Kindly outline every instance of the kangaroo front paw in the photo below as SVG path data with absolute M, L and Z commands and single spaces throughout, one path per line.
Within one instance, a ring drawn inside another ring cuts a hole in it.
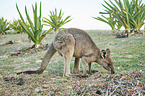
M 79 70 L 73 70 L 74 75 L 75 74 L 79 74 L 80 73 Z
M 67 74 L 63 74 L 63 77 L 67 76 L 65 77 L 70 77 L 72 75 L 69 73 L 65 73 Z
M 86 73 L 81 76 L 83 77 L 88 77 L 88 74 Z

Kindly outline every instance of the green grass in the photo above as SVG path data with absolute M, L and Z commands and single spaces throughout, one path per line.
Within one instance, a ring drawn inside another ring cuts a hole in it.
M 47 68 L 43 74 L 38 75 L 32 74 L 34 75 L 25 75 L 27 74 L 16 75 L 16 71 L 17 72 L 24 70 L 33 69 L 38 69 L 40 66 L 42 58 L 45 55 L 46 51 L 42 51 L 37 53 L 29 54 L 27 54 L 23 56 L 10 56 L 12 52 L 18 52 L 18 50 L 24 49 L 31 46 L 33 43 L 28 42 L 28 40 L 27 35 L 23 33 L 24 34 L 16 34 L 12 35 L 8 34 L 9 35 L 3 35 L 0 39 L 0 44 L 3 44 L 11 40 L 22 41 L 19 43 L 12 44 L 1 46 L 0 47 L 0 81 L 1 79 L 0 86 L 0 95 L 23 95 L 21 96 L 28 95 L 46 95 L 50 94 L 52 95 L 57 93 L 59 95 L 63 95 L 67 93 L 74 94 L 76 95 L 80 93 L 77 91 L 90 90 L 92 91 L 85 91 L 83 92 L 88 92 L 87 94 L 92 94 L 90 93 L 89 92 L 95 92 L 95 89 L 96 90 L 94 86 L 99 86 L 103 85 L 107 77 L 109 73 L 104 69 L 102 67 L 95 63 L 92 64 L 92 69 L 95 70 L 99 70 L 95 74 L 91 75 L 90 74 L 88 78 L 70 77 L 62 77 L 63 73 L 63 57 L 62 57 L 57 54 L 54 55 L 47 67 Z M 124 38 L 120 39 L 114 37 L 116 36 L 110 31 L 104 30 L 86 30 L 93 39 L 96 44 L 101 50 L 109 48 L 111 51 L 111 56 L 114 62 L 114 64 L 116 72 L 115 76 L 121 76 L 118 74 L 122 74 L 125 72 L 129 74 L 133 72 L 145 72 L 145 35 L 143 36 L 133 36 L 128 38 Z M 6 77 L 12 78 L 11 77 L 19 78 L 23 78 L 25 82 L 22 86 L 15 84 L 18 82 L 13 82 L 9 81 L 9 82 L 4 81 L 5 76 Z M 48 34 L 46 38 L 44 39 L 42 43 L 45 44 L 50 44 L 53 40 L 55 34 Z M 71 73 L 73 66 L 74 58 L 73 57 L 71 64 Z M 141 81 L 139 78 L 140 82 L 145 81 L 144 77 L 143 76 Z M 47 85 L 46 89 L 43 87 Z M 81 69 L 82 71 L 82 67 L 81 65 Z
M 117 73 L 123 72 L 126 71 L 135 71 L 144 70 L 145 66 L 145 36 L 135 36 L 127 38 L 120 38 L 122 39 L 115 38 L 111 32 L 107 31 L 96 31 L 90 30 L 92 31 L 88 31 L 91 36 L 95 42 L 97 46 L 101 49 L 104 49 L 109 48 L 111 51 L 111 56 L 114 62 L 114 65 Z

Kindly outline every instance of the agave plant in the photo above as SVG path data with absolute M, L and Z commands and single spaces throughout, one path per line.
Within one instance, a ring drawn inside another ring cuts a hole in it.
M 133 28 L 139 31 L 142 26 L 144 25 L 145 15 L 145 5 L 141 3 L 143 1 L 141 0 L 135 0 L 137 1 L 133 0 L 130 5 L 132 6 L 130 8 L 131 12 L 129 12 L 129 18 L 131 18 L 130 21 Z M 133 8 L 135 9 L 132 9 Z
M 3 16 L 0 20 L 0 35 L 5 34 L 6 34 L 6 31 L 9 30 L 10 30 L 9 23 L 8 21 L 7 23 L 7 19 L 5 20 L 4 20 Z
M 122 26 L 121 22 L 119 22 L 117 18 L 116 20 L 115 18 L 116 24 L 117 29 L 116 30 L 120 31 L 120 30 Z
M 21 33 L 25 31 L 21 25 L 21 23 L 20 25 L 21 20 L 13 20 L 13 22 L 8 25 L 16 32 L 19 33 Z M 28 23 L 26 22 L 27 27 L 30 27 Z
M 105 1 L 104 1 L 106 5 L 102 4 L 105 9 L 104 11 L 106 12 L 100 12 L 100 14 L 111 14 L 116 20 L 122 24 L 126 30 L 126 31 L 130 33 L 132 29 L 141 30 L 139 29 L 143 26 L 145 18 L 145 6 L 143 3 L 142 5 L 142 0 L 133 0 L 129 2 L 129 0 L 123 0 L 123 2 L 120 0 L 114 0 L 116 2 L 114 3 L 113 4 L 112 0 L 109 0 L 110 3 L 109 3 Z
M 48 19 L 44 17 L 43 20 L 43 22 L 47 23 L 44 25 L 52 27 L 54 31 L 59 31 L 63 25 L 71 21 L 72 19 L 69 18 L 72 16 L 67 16 L 64 20 L 63 18 L 63 14 L 61 9 L 58 14 L 57 9 L 54 10 L 56 11 L 50 11 L 50 13 L 49 18 L 51 19 Z
M 34 17 L 34 23 L 33 25 L 32 21 L 29 16 L 28 13 L 26 6 L 25 7 L 25 11 L 28 22 L 30 26 L 30 28 L 28 27 L 21 14 L 17 5 L 16 3 L 16 7 L 21 19 L 20 23 L 23 28 L 25 31 L 29 36 L 34 43 L 35 48 L 36 47 L 39 47 L 41 44 L 41 42 L 48 32 L 49 33 L 52 29 L 47 30 L 49 31 L 42 31 L 43 25 L 42 23 L 41 25 L 41 1 L 40 3 L 40 9 L 39 16 L 36 15 L 38 15 L 37 12 L 37 3 L 35 3 L 35 8 L 32 4 L 33 13 Z

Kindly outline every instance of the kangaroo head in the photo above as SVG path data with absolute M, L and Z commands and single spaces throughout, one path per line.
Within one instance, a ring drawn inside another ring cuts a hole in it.
M 114 67 L 113 62 L 110 56 L 110 50 L 108 49 L 104 50 L 102 50 L 101 53 L 100 57 L 99 55 L 98 63 L 102 66 L 112 74 L 116 73 L 115 72 L 115 71 Z

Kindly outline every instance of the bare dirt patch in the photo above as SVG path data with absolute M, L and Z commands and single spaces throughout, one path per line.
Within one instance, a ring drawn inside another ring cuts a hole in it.
M 14 52 L 10 55 L 13 56 L 19 56 L 24 55 L 30 53 L 34 53 L 39 52 L 45 50 L 47 50 L 49 46 L 48 45 L 47 43 L 46 45 L 42 45 L 38 48 L 32 47 L 34 46 L 24 49 L 17 51 L 19 52 Z
M 5 95 L 16 94 L 15 91 L 12 92 L 13 89 L 17 90 L 17 95 L 50 95 L 56 96 L 61 95 L 76 95 L 84 95 L 88 96 L 97 95 L 107 96 L 118 95 L 143 95 L 141 96 L 145 95 L 145 82 L 144 80 L 145 74 L 141 72 L 124 73 L 112 75 L 105 74 L 107 75 L 100 74 L 99 72 L 97 72 L 92 75 L 90 75 L 86 78 L 80 77 L 82 76 L 72 77 L 64 77 L 58 76 L 52 77 L 54 76 L 38 75 L 36 73 L 35 78 L 33 76 L 35 75 L 22 75 L 24 76 L 23 78 L 9 77 L 4 78 L 4 86 L 0 94 L 1 95 Z M 10 89 L 8 90 L 8 93 L 5 93 L 6 89 Z M 15 89 L 19 87 L 17 86 L 21 86 L 20 89 Z M 27 92 L 25 94 L 21 91 Z M 24 77 L 27 76 L 27 78 Z M 10 88 L 11 86 L 12 88 L 12 89 Z

